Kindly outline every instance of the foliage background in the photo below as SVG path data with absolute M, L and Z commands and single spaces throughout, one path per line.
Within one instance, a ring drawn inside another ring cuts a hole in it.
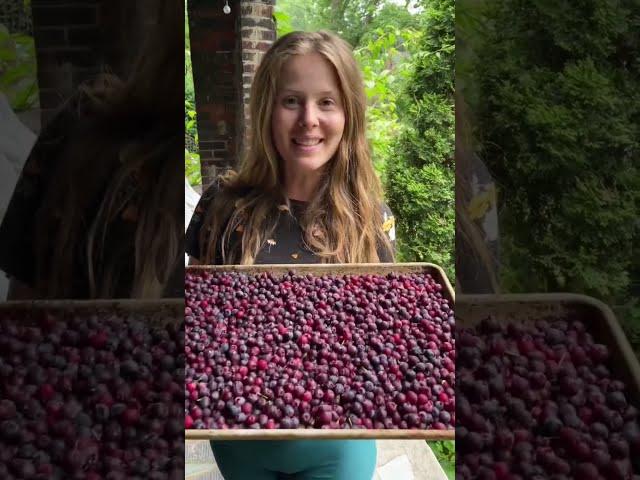
M 19 113 L 37 107 L 39 102 L 38 96 L 37 73 L 35 50 L 33 37 L 25 34 L 17 33 L 11 33 L 4 25 L 0 24 L 0 90 L 7 98 L 13 110 Z
M 185 106 L 185 175 L 192 186 L 200 186 L 202 182 L 201 172 L 198 149 L 198 136 L 196 119 L 195 98 L 189 37 L 189 28 L 186 5 L 185 1 Z
M 458 4 L 458 38 L 474 48 L 466 52 L 460 66 L 464 97 L 473 113 L 478 152 L 496 178 L 500 196 L 501 282 L 505 291 L 519 292 L 570 291 L 594 296 L 613 306 L 636 350 L 640 352 L 640 256 L 636 247 L 640 244 L 640 162 L 640 14 L 635 1 L 581 0 L 579 15 L 568 2 L 532 2 L 525 8 L 517 1 L 482 2 L 463 0 Z
M 449 480 L 455 479 L 455 441 L 429 441 L 427 443 L 438 460 Z

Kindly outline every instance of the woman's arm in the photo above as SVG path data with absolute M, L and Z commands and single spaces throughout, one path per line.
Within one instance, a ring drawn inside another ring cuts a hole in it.
M 187 229 L 185 235 L 185 252 L 189 258 L 189 265 L 201 265 L 205 263 L 200 261 L 203 252 L 200 251 L 200 236 L 205 216 L 213 201 L 219 189 L 215 182 L 208 187 L 200 198 L 195 208 Z

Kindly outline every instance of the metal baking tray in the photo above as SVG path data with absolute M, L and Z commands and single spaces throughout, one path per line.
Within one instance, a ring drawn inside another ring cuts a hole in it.
M 184 431 L 186 440 L 253 440 L 324 439 L 405 439 L 450 440 L 455 439 L 455 430 L 354 429 L 301 429 L 275 429 L 271 430 L 261 429 L 228 429 L 222 430 L 192 429 Z M 390 273 L 408 274 L 413 273 L 431 274 L 438 283 L 443 286 L 442 294 L 453 306 L 455 299 L 455 293 L 443 269 L 437 265 L 428 263 L 396 263 L 394 264 L 300 264 L 211 266 L 197 265 L 187 267 L 185 272 L 214 271 L 236 271 L 252 275 L 267 272 L 277 275 L 284 275 L 293 270 L 296 274 L 329 275 L 333 276 L 374 274 L 383 275 Z
M 490 316 L 501 322 L 512 322 L 527 323 L 538 319 L 557 320 L 579 320 L 583 322 L 595 341 L 609 346 L 610 355 L 609 362 L 614 377 L 625 382 L 630 397 L 636 405 L 640 405 L 640 365 L 623 331 L 614 314 L 608 306 L 595 298 L 580 294 L 560 293 L 541 294 L 470 295 L 458 295 L 455 312 L 457 325 L 461 327 L 470 327 Z
M 0 303 L 0 319 L 9 318 L 23 322 L 32 322 L 37 321 L 37 315 L 43 312 L 51 312 L 63 315 L 80 315 L 115 316 L 125 318 L 132 314 L 141 315 L 150 326 L 161 326 L 171 323 L 178 325 L 184 321 L 184 299 L 176 299 L 144 300 L 122 299 L 120 300 L 46 300 L 12 301 Z

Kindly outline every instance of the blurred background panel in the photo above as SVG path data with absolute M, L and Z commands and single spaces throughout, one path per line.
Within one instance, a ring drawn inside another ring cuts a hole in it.
M 634 1 L 535 2 L 463 0 L 456 2 L 456 263 L 458 267 L 457 326 L 457 465 L 460 478 L 631 478 L 639 474 L 640 430 L 638 420 L 640 401 L 640 275 L 638 249 L 640 237 L 640 152 L 638 30 L 640 10 Z
M 0 270 L 23 283 L 19 296 L 29 300 L 5 302 L 10 279 L 0 278 L 0 467 L 0 478 L 123 478 L 184 478 L 183 390 L 184 376 L 182 236 L 183 148 L 182 104 L 184 63 L 182 45 L 184 4 L 180 1 L 11 1 L 0 1 Z M 67 271 L 62 281 L 50 273 Z

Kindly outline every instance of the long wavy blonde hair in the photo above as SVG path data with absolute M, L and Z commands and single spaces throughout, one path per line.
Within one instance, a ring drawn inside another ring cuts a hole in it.
M 274 145 L 271 132 L 271 117 L 283 65 L 293 56 L 318 52 L 333 66 L 341 91 L 345 116 L 344 132 L 336 154 L 324 167 L 320 186 L 300 220 L 307 247 L 320 257 L 321 263 L 376 263 L 380 261 L 378 253 L 383 248 L 393 255 L 389 240 L 383 231 L 381 183 L 375 173 L 365 133 L 366 98 L 360 71 L 348 43 L 330 32 L 314 32 L 293 32 L 278 39 L 265 55 L 256 73 L 252 84 L 250 106 L 250 143 L 236 171 L 229 171 L 218 179 L 219 190 L 206 214 L 200 238 L 201 263 L 213 263 L 219 251 L 224 264 L 252 264 L 263 244 L 275 230 L 279 216 L 290 213 L 290 202 L 285 193 L 283 163 Z M 241 242 L 231 242 L 231 234 L 241 231 Z

